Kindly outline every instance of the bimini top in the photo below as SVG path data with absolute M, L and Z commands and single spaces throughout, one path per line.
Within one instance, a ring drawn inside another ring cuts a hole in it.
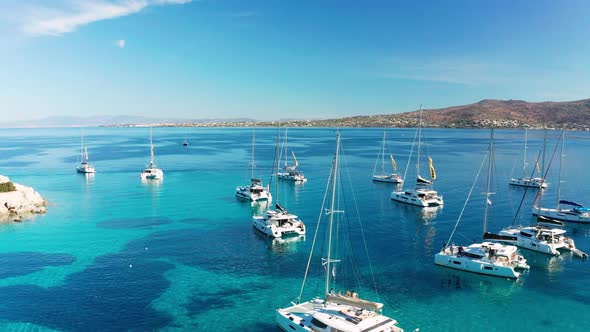
M 571 201 L 564 200 L 560 200 L 559 203 L 562 204 L 569 205 L 581 208 L 584 208 L 584 206 L 578 203 Z

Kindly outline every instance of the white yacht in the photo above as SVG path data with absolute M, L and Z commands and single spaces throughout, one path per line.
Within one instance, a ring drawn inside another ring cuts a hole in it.
M 255 134 L 253 130 L 252 139 L 251 162 L 251 181 L 249 185 L 240 186 L 236 187 L 236 195 L 238 198 L 248 200 L 253 202 L 264 201 L 271 201 L 272 197 L 269 186 L 263 186 L 262 180 L 258 178 L 254 177 L 254 171 L 255 165 L 254 161 L 255 145 Z
M 87 148 L 84 143 L 84 134 L 82 129 L 81 138 L 81 161 L 80 165 L 76 167 L 77 172 L 86 174 L 91 173 L 95 173 L 95 169 L 92 165 L 88 163 L 89 159 L 88 156 L 88 152 Z
M 497 239 L 502 242 L 514 244 L 521 248 L 539 252 L 550 255 L 560 255 L 560 250 L 565 250 L 572 251 L 576 249 L 574 240 L 565 236 L 566 231 L 562 229 L 551 228 L 539 225 L 528 226 L 505 229 L 499 232 L 499 238 L 494 234 L 484 233 L 484 239 Z
M 517 253 L 517 247 L 513 246 L 490 242 L 473 243 L 467 247 L 459 246 L 445 246 L 439 253 L 435 254 L 435 264 L 453 269 L 499 277 L 518 278 L 521 274 L 515 269 L 527 269 L 526 259 Z
M 463 214 L 476 183 L 478 176 L 476 177 L 462 211 L 448 240 L 449 245 L 445 244 L 439 253 L 435 253 L 434 263 L 441 266 L 464 271 L 500 277 L 517 278 L 521 275 L 516 269 L 527 269 L 528 266 L 525 259 L 517 253 L 517 246 L 505 245 L 498 243 L 489 242 L 475 243 L 468 246 L 455 246 L 451 241 Z M 486 233 L 488 210 L 490 203 L 490 184 L 493 156 L 493 128 L 492 131 L 488 153 L 488 174 L 483 222 L 484 234 Z M 480 165 L 480 171 L 484 164 L 485 158 Z
M 523 169 L 523 176 L 518 178 L 512 178 L 508 181 L 510 185 L 533 188 L 539 188 L 544 189 L 548 187 L 548 185 L 543 178 L 539 177 L 534 177 L 534 173 L 528 176 L 527 165 L 528 167 L 527 158 L 527 148 L 528 132 L 525 127 L 524 142 Z
M 563 152 L 565 136 L 563 129 L 561 135 L 560 159 L 558 176 L 557 195 L 557 203 L 555 208 L 542 207 L 542 194 L 538 195 L 533 205 L 532 212 L 533 216 L 543 217 L 552 220 L 557 221 L 585 223 L 590 223 L 590 208 L 586 207 L 576 202 L 561 199 L 561 181 L 563 161 Z
M 304 223 L 295 215 L 289 213 L 277 202 L 275 210 L 267 210 L 264 216 L 253 216 L 253 224 L 254 228 L 270 237 L 279 238 L 284 237 L 305 235 L 306 232 Z
M 398 173 L 396 173 L 397 169 L 397 166 L 392 154 L 389 155 L 393 171 L 392 173 L 385 172 L 385 161 L 386 139 L 386 134 L 384 130 L 383 135 L 383 139 L 378 155 L 374 168 L 373 173 L 372 180 L 378 182 L 382 182 L 393 183 L 398 184 L 403 182 L 402 176 Z M 381 173 L 376 172 L 379 161 L 381 159 Z
M 152 140 L 152 129 L 150 126 L 150 161 L 146 168 L 141 172 L 140 177 L 143 180 L 163 180 L 164 174 L 162 170 L 158 168 L 154 161 L 154 146 Z
M 260 201 L 271 201 L 272 197 L 269 186 L 262 186 L 262 180 L 256 178 L 252 178 L 250 185 L 240 186 L 236 188 L 236 196 L 239 198 L 255 202 Z
M 407 190 L 400 189 L 391 193 L 391 199 L 399 202 L 423 207 L 434 206 L 442 206 L 444 203 L 443 196 L 432 188 L 433 182 L 436 178 L 436 173 L 433 164 L 432 158 L 428 157 L 429 161 L 429 167 L 431 179 L 430 180 L 423 178 L 420 174 L 420 163 L 422 120 L 422 105 L 420 105 L 419 122 L 417 133 L 418 142 L 417 147 L 417 156 L 416 161 L 417 177 L 415 189 Z M 410 152 L 408 163 L 408 166 L 410 164 L 411 154 Z
M 348 332 L 366 331 L 371 332 L 402 332 L 403 330 L 397 326 L 397 321 L 382 314 L 383 304 L 358 298 L 358 294 L 342 295 L 334 293 L 330 285 L 336 281 L 335 266 L 341 261 L 332 256 L 333 246 L 332 240 L 341 238 L 331 234 L 338 228 L 334 225 L 334 216 L 343 212 L 335 210 L 336 191 L 338 182 L 340 139 L 341 135 L 337 134 L 336 152 L 329 181 L 329 188 L 331 185 L 331 199 L 330 208 L 325 212 L 329 217 L 326 225 L 327 231 L 326 258 L 322 260 L 323 269 L 325 274 L 325 288 L 321 298 L 317 297 L 305 302 L 300 301 L 304 288 L 313 254 L 313 248 L 315 244 L 315 237 L 300 293 L 296 300 L 292 302 L 290 306 L 276 310 L 276 323 L 281 330 L 289 332 L 293 331 L 318 332 L 333 332 L 337 331 Z M 321 214 L 325 213 L 322 206 Z M 329 196 L 327 191 L 325 196 Z
M 299 165 L 298 161 L 295 155 L 294 151 L 290 151 L 293 158 L 293 164 L 291 165 L 288 164 L 288 149 L 287 145 L 288 141 L 287 128 L 285 130 L 285 135 L 284 146 L 283 144 L 285 158 L 284 167 L 283 171 L 278 173 L 277 175 L 279 179 L 284 180 L 298 182 L 306 182 L 307 180 L 305 177 L 304 173 L 296 169 Z

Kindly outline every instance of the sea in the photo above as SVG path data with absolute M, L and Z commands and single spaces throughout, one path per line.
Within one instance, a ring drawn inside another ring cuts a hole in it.
M 323 271 L 326 207 L 324 197 L 334 155 L 337 129 L 291 128 L 288 132 L 288 156 L 293 150 L 308 181 L 302 184 L 272 181 L 273 195 L 287 210 L 303 219 L 308 229 L 305 238 L 269 239 L 252 228 L 252 215 L 263 213 L 267 206 L 237 200 L 235 187 L 249 183 L 252 172 L 251 152 L 253 128 L 152 128 L 156 162 L 166 175 L 161 183 L 141 183 L 139 173 L 149 161 L 149 128 L 84 128 L 84 136 L 91 163 L 98 169 L 93 177 L 75 173 L 80 159 L 80 128 L 59 129 L 0 129 L 0 173 L 14 181 L 35 188 L 48 202 L 47 213 L 21 222 L 6 221 L 0 224 L 0 331 L 277 331 L 274 312 L 298 298 L 317 227 L 319 231 L 310 264 L 310 272 L 301 299 L 305 301 L 324 294 L 324 273 L 329 273 L 335 291 L 355 290 L 361 297 L 384 303 L 384 314 L 394 318 L 407 331 L 557 331 L 590 329 L 590 263 L 566 253 L 553 257 L 520 249 L 531 267 L 516 281 L 436 267 L 432 258 L 448 240 L 462 210 L 462 217 L 450 243 L 467 245 L 482 238 L 486 177 L 486 155 L 491 130 L 467 129 L 424 129 L 421 156 L 431 156 L 437 177 L 433 188 L 445 197 L 443 208 L 424 209 L 391 201 L 389 193 L 400 188 L 392 184 L 371 182 L 373 171 L 382 169 L 379 154 L 384 129 L 340 129 L 342 144 L 339 203 L 333 213 L 350 216 L 350 223 L 333 226 L 348 230 L 348 235 L 332 239 L 346 242 L 335 247 L 332 259 L 343 258 L 332 271 Z M 496 130 L 487 231 L 497 231 L 510 225 L 527 225 L 532 222 L 531 209 L 537 190 L 508 186 L 509 177 L 523 176 L 524 130 Z M 561 173 L 561 198 L 590 204 L 590 180 L 586 177 L 590 158 L 590 135 L 586 132 L 566 132 Z M 560 157 L 557 131 L 528 130 L 527 174 L 537 167 L 546 169 L 549 186 L 542 197 L 543 206 L 556 205 Z M 388 129 L 384 169 L 390 170 L 389 153 L 395 158 L 399 172 L 406 173 L 407 187 L 413 187 L 416 171 L 415 129 Z M 268 184 L 272 177 L 277 143 L 277 128 L 255 128 L 254 175 Z M 565 227 L 579 249 L 590 253 L 590 225 L 570 224 Z M 429 177 L 428 161 L 422 162 L 421 176 Z M 189 146 L 182 145 L 186 135 Z M 465 203 L 471 188 L 471 199 Z M 345 263 L 357 266 L 344 268 Z

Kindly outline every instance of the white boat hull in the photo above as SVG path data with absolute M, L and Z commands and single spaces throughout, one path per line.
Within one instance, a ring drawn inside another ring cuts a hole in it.
M 402 203 L 409 204 L 422 207 L 427 207 L 440 206 L 444 205 L 443 197 L 437 194 L 437 192 L 435 191 L 420 189 L 415 189 L 415 190 L 395 192 L 395 191 L 391 193 L 391 199 Z
M 544 217 L 555 220 L 567 222 L 590 223 L 590 213 L 584 213 L 576 212 L 572 209 L 564 209 L 544 208 L 538 209 L 540 208 L 532 207 L 532 214 L 537 217 L 539 214 Z
M 162 180 L 164 176 L 163 171 L 159 169 L 155 168 L 150 168 L 152 169 L 147 169 L 142 172 L 141 171 L 140 178 L 143 180 Z
M 82 166 L 78 166 L 76 169 L 78 173 L 86 174 L 91 173 L 95 173 L 95 169 L 93 166 L 89 165 L 80 165 Z
M 236 197 L 254 202 L 259 201 L 270 201 L 272 200 L 272 196 L 269 192 L 265 191 L 260 193 L 253 193 L 248 190 L 243 190 L 242 188 L 244 187 L 237 187 L 236 190 Z
M 499 232 L 500 235 L 512 236 L 516 237 L 517 241 L 502 241 L 509 243 L 514 244 L 521 248 L 529 250 L 538 252 L 549 255 L 560 255 L 560 252 L 558 251 L 558 247 L 564 247 L 560 244 L 552 244 L 542 240 L 532 237 L 527 237 L 520 234 L 520 229 L 507 229 Z
M 278 173 L 277 175 L 279 179 L 284 180 L 296 182 L 305 182 L 308 180 L 303 176 L 305 175 L 299 174 L 294 175 L 287 173 Z
M 531 178 L 533 179 L 525 178 L 521 178 L 517 179 L 515 178 L 511 178 L 509 182 L 510 185 L 525 187 L 534 188 L 542 188 L 544 189 L 548 187 L 548 183 L 544 182 L 543 182 L 541 178 Z
M 458 270 L 492 276 L 511 278 L 517 279 L 520 275 L 520 273 L 515 271 L 512 267 L 504 266 L 498 266 L 488 262 L 470 259 L 466 257 L 456 257 L 456 256 L 443 253 L 437 253 L 435 256 L 435 264 L 441 266 Z
M 267 220 L 263 217 L 259 216 L 253 216 L 253 227 L 257 230 L 270 237 L 277 238 L 287 237 L 292 236 L 300 236 L 305 235 L 306 230 L 304 225 L 301 221 L 297 220 L 292 223 L 289 223 L 283 226 L 279 226 Z
M 283 309 L 277 309 L 275 317 L 277 326 L 282 330 L 288 332 L 298 331 L 301 332 L 331 332 L 335 331 L 348 332 L 381 332 L 385 331 L 394 332 L 403 332 L 403 330 L 397 326 L 397 321 L 386 316 L 382 315 L 377 315 L 359 322 L 358 325 L 351 322 L 351 318 L 341 314 L 348 310 L 355 310 L 357 309 L 348 305 L 329 304 L 325 307 L 322 300 L 316 299 L 311 301 L 306 302 Z
M 376 182 L 397 183 L 395 184 L 403 183 L 403 179 L 397 174 L 392 174 L 390 175 L 373 175 L 372 180 Z

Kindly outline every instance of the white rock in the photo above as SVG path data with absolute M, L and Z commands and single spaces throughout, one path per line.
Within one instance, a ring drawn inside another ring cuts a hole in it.
M 11 180 L 7 177 L 2 175 L 0 175 L 0 184 L 5 183 L 10 181 Z
M 16 190 L 17 191 L 0 193 L 0 217 L 5 217 L 11 215 L 17 215 L 35 213 L 45 213 L 47 203 L 38 192 L 36 192 L 33 188 L 14 183 Z M 8 178 L 0 175 L 0 184 L 3 180 Z

